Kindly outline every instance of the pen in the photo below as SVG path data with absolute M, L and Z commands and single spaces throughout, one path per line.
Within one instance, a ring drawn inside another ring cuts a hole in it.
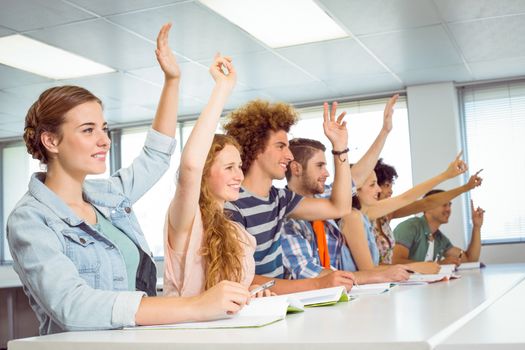
M 257 293 L 265 290 L 275 285 L 275 280 L 271 280 L 267 282 L 254 289 L 250 292 L 251 296 L 253 296 L 257 294 Z

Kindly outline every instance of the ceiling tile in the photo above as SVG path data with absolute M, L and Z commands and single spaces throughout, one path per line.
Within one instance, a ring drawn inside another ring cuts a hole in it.
M 440 26 L 435 26 L 413 29 L 405 31 L 388 33 L 377 35 L 364 37 L 360 40 L 383 62 L 394 72 L 403 71 L 441 66 L 453 65 L 462 63 L 460 56 L 443 28 Z
M 22 1 L 18 0 L 2 0 L 2 9 L 0 12 L 0 22 L 4 26 L 19 31 L 24 31 L 58 25 L 90 18 L 93 18 L 93 16 L 72 6 L 61 0 L 26 0 Z
M 284 101 L 295 104 L 307 102 L 318 101 L 337 98 L 340 94 L 338 92 L 323 82 L 314 81 L 306 83 L 291 85 L 280 86 L 266 90 L 272 97 L 273 100 Z
M 513 58 L 497 60 L 470 63 L 469 65 L 476 79 L 499 79 L 508 77 L 509 78 L 519 76 L 525 76 L 525 57 L 521 57 L 517 58 Z
M 149 104 L 153 101 L 158 101 L 161 93 L 161 87 L 153 85 L 135 78 L 129 75 L 121 73 L 112 73 L 96 76 L 74 79 L 64 80 L 64 84 L 70 84 L 85 87 L 97 96 L 102 98 L 107 97 L 114 99 L 118 101 L 117 106 L 141 105 L 145 105 Z
M 440 19 L 435 7 L 430 0 L 369 0 L 365 1 L 359 0 L 318 0 L 329 12 L 331 16 L 337 19 L 354 35 L 370 34 L 404 29 L 418 27 L 440 23 Z
M 15 32 L 7 28 L 0 26 L 0 37 L 1 37 L 9 35 L 16 33 Z
M 97 0 L 70 0 L 71 2 L 97 14 L 103 16 L 117 14 L 126 12 L 146 9 L 179 2 L 185 0 L 133 0 L 119 1 Z
M 1 119 L 2 123 L 9 122 L 19 122 L 20 120 L 25 120 L 25 118 L 23 118 L 21 119 L 20 116 L 16 116 L 8 113 L 0 112 L 0 121 Z
M 310 76 L 286 60 L 268 51 L 236 56 L 233 57 L 233 63 L 237 71 L 238 79 L 253 89 L 258 89 L 285 85 L 305 83 L 315 81 L 315 78 Z
M 524 15 L 510 17 L 489 19 L 471 22 L 454 23 L 449 25 L 452 32 L 465 57 L 468 62 L 483 61 L 516 57 L 525 56 L 525 16 Z
M 228 100 L 226 104 L 225 109 L 230 110 L 236 109 L 240 107 L 250 101 L 257 99 L 269 100 L 272 98 L 266 91 L 256 90 L 252 90 L 248 91 L 234 91 Z
M 17 120 L 24 120 L 28 110 L 33 103 L 34 103 L 34 99 L 27 98 L 9 93 L 0 91 L 0 112 L 15 116 Z
M 337 90 L 341 96 L 349 96 L 388 91 L 397 90 L 405 87 L 399 82 L 389 73 L 383 73 L 381 74 L 356 76 L 343 79 L 335 78 L 335 79 L 324 81 L 331 88 Z
M 96 62 L 121 70 L 125 70 L 156 65 L 155 51 L 155 44 L 148 42 L 143 39 L 136 36 L 103 19 L 88 21 L 61 26 L 36 31 L 26 34 L 29 36 L 43 42 L 77 54 L 90 59 Z
M 445 0 L 434 0 L 440 12 L 443 19 L 448 22 L 452 22 L 466 20 L 479 19 L 488 17 L 501 16 L 521 13 L 525 13 L 525 1 L 519 0 Z
M 404 85 L 415 85 L 420 84 L 453 81 L 467 81 L 472 80 L 472 76 L 464 65 L 453 65 L 455 66 L 435 67 L 426 69 L 414 70 L 410 70 L 401 72 L 397 72 L 397 74 L 403 81 Z
M 44 82 L 49 82 L 52 80 L 40 76 L 17 69 L 4 65 L 0 64 L 0 89 L 4 89 L 29 84 Z
M 371 74 L 382 73 L 387 72 L 380 64 L 353 39 L 340 39 L 289 47 L 276 50 L 280 54 L 320 79 L 324 79 L 324 77 L 336 75 L 341 76 L 370 73 Z
M 110 125 L 111 128 L 111 124 L 135 122 L 145 120 L 152 120 L 155 115 L 155 111 L 153 110 L 138 106 L 129 106 L 125 105 L 120 108 L 114 109 L 106 108 L 104 111 L 104 116 Z
M 212 59 L 218 51 L 226 55 L 231 55 L 264 50 L 264 48 L 251 37 L 233 24 L 210 10 L 194 2 L 186 2 L 184 3 L 176 4 L 158 9 L 109 17 L 110 20 L 122 25 L 152 40 L 156 38 L 158 30 L 165 23 L 170 21 L 174 24 L 170 34 L 170 45 L 173 50 L 196 61 L 204 59 Z
M 9 138 L 17 137 L 22 135 L 22 133 L 16 132 L 0 129 L 0 139 Z

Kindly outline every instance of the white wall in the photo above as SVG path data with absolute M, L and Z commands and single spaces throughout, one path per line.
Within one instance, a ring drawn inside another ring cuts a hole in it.
M 444 83 L 413 86 L 407 88 L 407 94 L 412 162 L 413 180 L 415 185 L 443 171 L 461 149 L 461 138 L 459 108 L 457 90 L 452 82 Z M 440 228 L 456 246 L 467 248 L 467 237 L 466 228 L 471 229 L 470 220 L 467 216 L 466 205 L 467 196 L 463 195 L 453 200 L 452 213 L 449 223 Z M 525 262 L 525 244 L 502 244 L 482 247 L 481 260 L 487 263 L 498 263 Z M 437 187 L 447 190 L 463 184 L 469 177 L 459 177 L 447 181 Z M 482 186 L 475 191 L 484 190 Z

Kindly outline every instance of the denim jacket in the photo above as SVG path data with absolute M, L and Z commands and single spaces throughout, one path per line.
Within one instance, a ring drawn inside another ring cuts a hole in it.
M 28 191 L 17 204 L 7 221 L 7 237 L 15 268 L 23 284 L 25 291 L 40 323 L 40 335 L 65 331 L 107 329 L 135 325 L 135 315 L 143 295 L 155 295 L 156 279 L 156 270 L 148 245 L 132 208 L 133 204 L 153 186 L 168 169 L 171 155 L 176 145 L 174 139 L 150 129 L 143 150 L 130 167 L 120 170 L 108 179 L 85 180 L 83 188 L 84 199 L 91 203 L 114 225 L 127 235 L 139 247 L 140 261 L 136 277 L 137 291 L 128 291 L 126 267 L 121 253 L 111 242 L 81 219 L 53 192 L 43 183 L 46 173 L 34 173 L 30 181 Z

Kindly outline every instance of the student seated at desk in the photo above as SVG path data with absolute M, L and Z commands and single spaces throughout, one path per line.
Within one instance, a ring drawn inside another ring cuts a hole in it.
M 408 263 L 414 261 L 436 261 L 441 264 L 452 264 L 459 265 L 464 262 L 474 262 L 479 260 L 481 245 L 481 229 L 484 217 L 484 210 L 479 207 L 475 209 L 472 200 L 471 203 L 472 222 L 473 224 L 470 244 L 465 252 L 460 248 L 452 245 L 451 241 L 438 229 L 441 225 L 447 223 L 451 213 L 451 203 L 447 202 L 437 207 L 425 211 L 423 216 L 411 218 L 399 224 L 394 231 L 395 238 L 398 244 L 394 247 L 393 261 L 399 263 Z M 432 190 L 424 196 L 429 196 L 444 192 L 443 190 Z
M 19 275 L 31 305 L 40 322 L 40 335 L 66 331 L 110 329 L 128 326 L 182 322 L 213 319 L 239 310 L 249 298 L 248 289 L 234 282 L 223 282 L 194 298 L 154 297 L 156 290 L 156 270 L 151 253 L 131 206 L 154 185 L 168 168 L 171 155 L 174 149 L 180 72 L 174 55 L 168 46 L 168 34 L 171 24 L 162 26 L 158 37 L 156 55 L 165 76 L 165 81 L 157 112 L 142 151 L 130 167 L 120 170 L 108 179 L 85 180 L 87 175 L 105 173 L 106 159 L 110 146 L 107 125 L 103 117 L 101 101 L 87 90 L 72 85 L 47 89 L 31 107 L 26 116 L 24 138 L 29 153 L 48 167 L 46 172 L 32 174 L 28 191 L 18 203 L 8 219 L 7 236 L 15 270 Z
M 255 271 L 254 253 L 256 244 L 255 239 L 242 226 L 228 218 L 224 212 L 224 202 L 238 199 L 241 183 L 244 177 L 241 166 L 240 146 L 232 137 L 218 134 L 214 135 L 222 110 L 236 82 L 236 73 L 230 58 L 217 56 L 210 69 L 210 73 L 216 82 L 210 100 L 194 126 L 182 153 L 177 182 L 177 189 L 166 216 L 165 233 L 165 254 L 164 291 L 165 295 L 188 296 L 197 295 L 225 280 L 237 282 L 246 288 L 252 284 Z
M 481 185 L 482 179 L 478 175 L 479 171 L 470 177 L 467 183 L 448 191 L 441 191 L 425 197 L 397 210 L 375 220 L 374 225 L 374 230 L 376 237 L 376 241 L 379 251 L 381 264 L 392 264 L 392 257 L 395 245 L 395 238 L 390 225 L 391 220 L 412 215 L 427 210 L 435 208 L 449 202 L 454 198 Z M 384 163 L 380 158 L 374 169 L 377 177 L 377 182 L 382 191 L 379 194 L 379 199 L 381 200 L 392 197 L 392 189 L 394 181 L 397 177 L 397 172 L 393 166 Z
M 379 266 L 379 251 L 375 239 L 374 231 L 371 222 L 376 219 L 409 204 L 414 201 L 424 193 L 436 185 L 446 180 L 450 179 L 463 173 L 467 170 L 467 166 L 460 158 L 461 152 L 444 172 L 418 185 L 398 196 L 378 201 L 381 190 L 377 183 L 377 177 L 373 170 L 367 180 L 361 188 L 358 188 L 357 197 L 352 201 L 353 208 L 352 213 L 342 219 L 341 225 L 341 229 L 344 235 L 351 254 L 351 261 L 355 270 L 364 270 L 383 269 L 387 266 Z M 404 265 L 405 269 L 420 272 L 425 272 L 436 273 L 437 266 L 434 266 L 434 271 L 429 271 L 429 266 L 417 264 L 410 266 Z M 408 278 L 408 274 L 404 277 Z

